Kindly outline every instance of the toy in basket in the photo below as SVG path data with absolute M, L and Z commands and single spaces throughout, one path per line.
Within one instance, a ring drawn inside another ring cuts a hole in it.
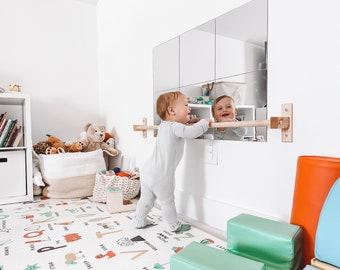
M 122 193 L 123 200 L 130 200 L 134 198 L 139 194 L 140 188 L 140 183 L 139 174 L 137 173 L 132 176 L 128 174 L 121 174 L 122 176 L 118 175 L 113 171 L 102 171 L 96 173 L 95 184 L 93 190 L 93 201 L 107 203 L 107 188 L 114 188 L 118 187 L 121 189 Z
M 132 211 L 136 209 L 136 205 L 131 201 L 133 200 L 124 200 L 123 197 L 122 189 L 119 187 L 108 187 L 107 190 L 107 202 L 106 202 L 108 210 L 111 213 L 117 213 L 121 212 Z

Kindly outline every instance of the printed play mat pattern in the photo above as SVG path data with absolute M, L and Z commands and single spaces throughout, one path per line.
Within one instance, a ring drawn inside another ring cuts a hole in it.
M 151 212 L 149 218 L 156 221 L 158 225 L 142 229 L 134 229 L 134 211 L 115 214 L 110 214 L 107 210 L 105 204 L 92 202 L 91 198 L 63 200 L 59 199 L 40 199 L 33 202 L 4 205 L 0 205 L 0 270 L 43 270 L 48 269 L 75 270 L 88 269 L 105 270 L 109 269 L 128 270 L 170 269 L 170 257 L 191 242 L 196 241 L 221 249 L 225 249 L 225 242 L 194 227 L 189 231 L 178 234 L 170 232 L 167 225 L 162 219 L 161 211 L 155 207 Z

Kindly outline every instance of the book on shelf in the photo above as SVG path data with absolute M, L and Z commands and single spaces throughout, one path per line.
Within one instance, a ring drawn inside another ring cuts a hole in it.
M 7 121 L 7 119 L 3 119 L 2 123 L 0 125 L 0 136 L 1 136 L 6 125 Z
M 17 147 L 20 143 L 21 139 L 22 141 L 23 135 L 23 133 L 20 128 L 19 132 L 18 132 L 16 137 L 13 143 L 12 147 Z
M 0 121 L 0 136 L 1 136 L 7 121 L 6 117 L 7 113 L 8 112 L 3 112 L 2 114 L 1 112 Z
M 19 145 L 21 140 L 23 136 L 22 128 L 20 125 L 18 128 L 18 119 L 12 119 L 8 117 L 7 116 L 7 112 L 4 112 L 0 113 L 0 148 L 7 147 L 14 147 Z
M 21 126 L 17 127 L 16 127 L 13 134 L 12 135 L 9 140 L 7 145 L 5 146 L 10 147 L 14 147 L 14 143 L 17 137 L 20 132 L 22 133 L 21 130 Z M 19 143 L 17 145 L 21 142 L 19 140 Z
M 1 127 L 3 122 L 5 119 L 7 112 L 4 112 L 0 114 L 0 127 Z
M 7 137 L 8 133 L 11 129 L 13 125 L 13 121 L 15 120 L 9 119 L 8 119 L 3 130 L 1 135 L 0 136 L 0 147 L 3 147 L 5 141 Z
M 8 129 L 7 135 L 2 146 L 3 147 L 7 147 L 10 139 L 16 129 L 16 128 L 18 121 L 16 118 L 12 123 L 12 125 L 9 130 Z

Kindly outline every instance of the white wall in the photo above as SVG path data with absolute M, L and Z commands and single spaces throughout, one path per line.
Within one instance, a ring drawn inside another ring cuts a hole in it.
M 83 130 L 84 125 L 89 122 L 104 122 L 99 113 L 99 105 L 97 47 L 97 33 L 96 6 L 77 1 L 63 0 L 1 0 L 0 9 L 0 32 L 1 36 L 0 51 L 0 86 L 8 91 L 8 85 L 12 83 L 18 83 L 22 85 L 22 91 L 31 95 L 33 143 L 46 139 L 46 133 L 55 135 L 63 140 L 72 140 L 77 138 Z
M 336 33 L 340 26 L 340 20 L 337 16 L 338 0 L 316 1 L 277 1 L 269 0 L 269 17 L 268 110 L 269 116 L 281 116 L 281 104 L 292 102 L 294 106 L 294 143 L 284 143 L 280 141 L 281 135 L 279 130 L 269 130 L 268 143 L 254 143 L 218 141 L 218 165 L 205 164 L 202 155 L 204 148 L 204 142 L 199 140 L 188 141 L 185 154 L 177 174 L 177 203 L 179 212 L 221 230 L 225 230 L 227 220 L 240 212 L 247 212 L 275 218 L 289 222 L 293 194 L 297 159 L 299 155 L 316 155 L 339 156 L 340 121 L 339 104 L 340 99 L 339 60 L 340 36 Z M 153 122 L 152 85 L 152 48 L 158 45 L 247 1 L 226 1 L 220 0 L 208 1 L 151 1 L 143 2 L 131 0 L 117 3 L 109 0 L 100 0 L 98 4 L 98 15 L 100 79 L 102 99 L 107 115 L 108 124 L 116 126 L 120 139 L 120 147 L 125 155 L 137 156 L 137 165 L 141 166 L 151 151 L 154 141 L 151 131 L 147 139 L 143 139 L 141 133 L 133 132 L 132 125 L 141 123 L 143 117 L 147 117 L 150 124 Z

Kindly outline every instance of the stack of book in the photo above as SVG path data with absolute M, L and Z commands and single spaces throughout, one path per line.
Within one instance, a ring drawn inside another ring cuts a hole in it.
M 0 147 L 17 147 L 22 139 L 23 135 L 22 128 L 18 123 L 18 119 L 11 119 L 6 117 L 8 112 L 4 112 L 0 114 Z

